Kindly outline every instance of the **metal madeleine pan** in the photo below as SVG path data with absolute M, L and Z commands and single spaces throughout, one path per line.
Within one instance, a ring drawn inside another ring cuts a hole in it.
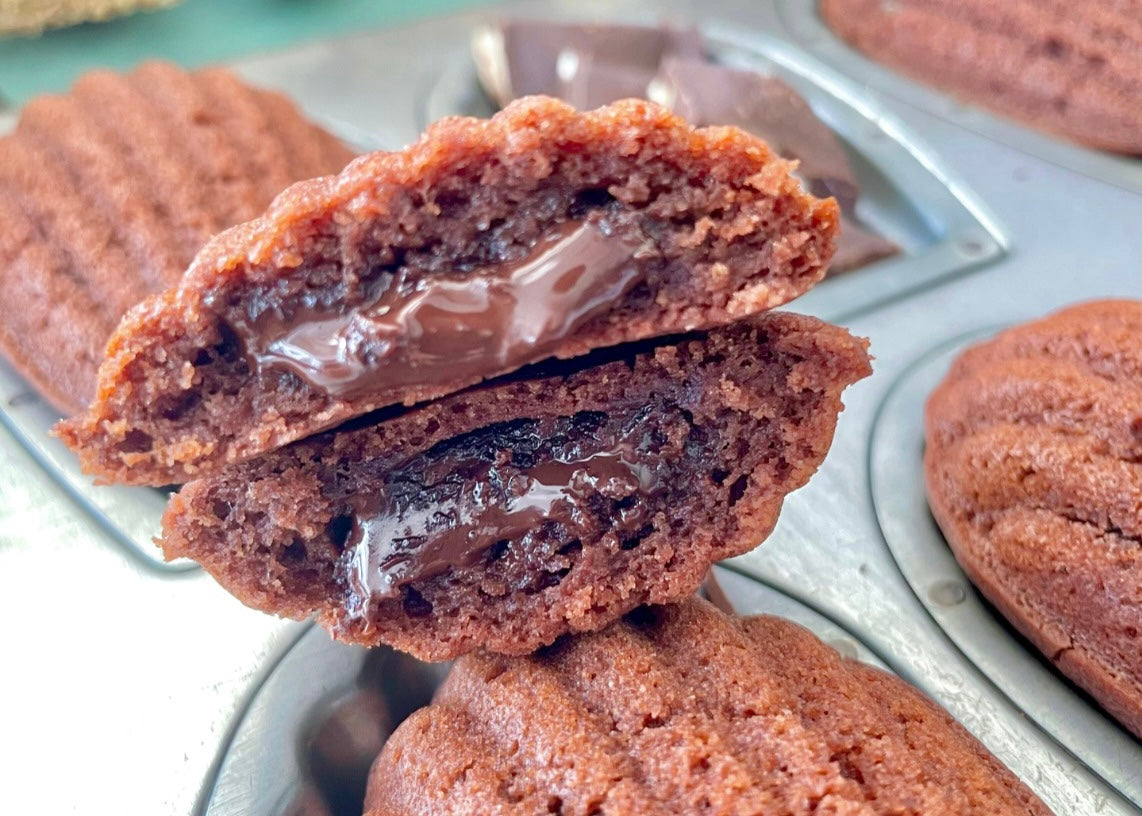
M 947 708 L 1062 816 L 1128 816 L 1139 809 L 1137 745 L 1098 757 L 1087 748 L 1085 726 L 1044 720 L 1021 694 L 1007 660 L 1033 661 L 1026 647 L 992 618 L 988 658 L 971 645 L 974 594 L 953 568 L 936 578 L 960 582 L 934 585 L 909 574 L 908 541 L 896 541 L 893 525 L 933 536 L 919 545 L 950 558 L 929 519 L 919 487 L 918 435 L 919 406 L 936 379 L 903 386 L 921 354 L 971 329 L 1029 317 L 1069 302 L 1113 294 L 1142 297 L 1136 224 L 1142 213 L 1130 162 L 1058 143 L 980 112 L 967 121 L 947 99 L 863 59 L 821 27 L 811 2 L 715 0 L 529 0 L 247 58 L 232 66 L 250 81 L 286 92 L 318 120 L 361 148 L 397 148 L 415 138 L 429 110 L 472 110 L 462 95 L 475 89 L 466 38 L 489 15 L 556 16 L 653 23 L 662 17 L 699 21 L 719 60 L 787 75 L 845 140 L 874 206 L 868 217 L 905 245 L 905 256 L 834 280 L 794 307 L 845 320 L 855 333 L 871 337 L 875 376 L 845 392 L 846 407 L 829 458 L 808 486 L 788 498 L 778 528 L 765 545 L 732 565 L 834 622 L 837 648 L 873 654 Z M 14 622 L 33 608 L 43 632 L 75 632 L 76 610 L 84 609 L 93 633 L 83 644 L 115 658 L 116 683 L 101 685 L 100 709 L 109 721 L 147 718 L 140 730 L 92 729 L 80 699 L 52 680 L 74 673 L 75 649 L 50 649 L 31 636 L 16 638 L 13 659 L 36 674 L 25 704 L 61 713 L 71 747 L 85 755 L 82 792 L 59 793 L 60 801 L 106 808 L 127 794 L 118 781 L 123 767 L 145 768 L 126 799 L 141 813 L 281 813 L 296 803 L 329 799 L 330 757 L 307 746 L 308 735 L 342 724 L 362 694 L 365 723 L 376 699 L 369 677 L 398 658 L 340 647 L 315 630 L 249 615 L 201 575 L 170 582 L 168 568 L 151 569 L 162 495 L 148 490 L 96 488 L 67 466 L 73 460 L 46 431 L 57 417 L 0 363 L 0 462 L 0 493 L 21 529 L 0 529 L 0 574 L 10 576 L 3 609 Z M 0 810 L 25 811 L 51 786 L 56 742 L 40 717 L 16 717 L 0 744 L 26 763 L 0 791 Z M 64 571 L 59 548 L 38 546 L 51 536 L 66 538 L 71 552 L 120 545 L 141 556 L 135 559 L 89 557 L 65 602 L 44 604 L 44 583 L 30 578 Z M 175 636 L 143 642 L 118 608 L 146 602 L 149 619 L 178 621 Z M 938 245 L 949 254 L 929 263 L 951 271 L 917 287 L 909 277 L 930 272 L 915 257 Z M 42 491 L 24 449 L 69 493 Z M 999 249 L 955 232 L 952 216 L 966 211 L 964 229 L 984 229 Z M 807 40 L 789 11 L 809 12 L 821 40 Z M 1063 700 L 1075 692 L 1036 661 Z M 382 728 L 363 729 L 354 745 L 383 738 Z M 949 217 L 931 224 L 924 213 L 942 212 L 947 202 Z M 900 427 L 887 425 L 898 398 Z M 1062 726 L 1080 728 L 1074 748 Z

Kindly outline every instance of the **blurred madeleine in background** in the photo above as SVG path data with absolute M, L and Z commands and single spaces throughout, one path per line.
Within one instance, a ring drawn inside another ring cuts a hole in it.
M 84 22 L 97 21 L 146 9 L 153 9 L 172 5 L 178 0 L 0 0 L 0 35 L 37 35 L 46 28 L 67 26 Z

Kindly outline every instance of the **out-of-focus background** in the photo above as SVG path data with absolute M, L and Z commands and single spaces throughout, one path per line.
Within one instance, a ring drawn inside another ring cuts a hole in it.
M 82 72 L 99 66 L 126 69 L 147 58 L 163 58 L 191 67 L 289 48 L 300 43 L 385 26 L 487 4 L 478 0 L 418 0 L 404 3 L 397 0 L 182 0 L 173 6 L 125 14 L 102 21 L 47 29 L 37 34 L 6 33 L 0 39 L 0 96 L 5 106 L 17 107 L 38 93 L 64 91 Z M 0 30 L 26 29 L 20 20 L 41 20 L 45 8 L 59 14 L 66 6 L 118 6 L 121 0 L 0 0 Z

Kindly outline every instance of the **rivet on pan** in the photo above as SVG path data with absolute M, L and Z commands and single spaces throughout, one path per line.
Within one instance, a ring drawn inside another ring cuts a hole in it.
M 967 589 L 961 581 L 949 579 L 937 582 L 929 587 L 928 594 L 929 600 L 936 605 L 946 607 L 956 606 L 964 602 L 967 597 Z
M 843 657 L 851 659 L 857 659 L 859 655 L 857 645 L 855 642 L 847 638 L 836 638 L 838 639 L 829 640 L 828 644 L 833 648 Z
M 28 391 L 18 393 L 10 398 L 8 401 L 9 406 L 14 408 L 35 402 L 38 398 L 34 392 Z
M 986 253 L 988 247 L 987 243 L 979 237 L 969 234 L 959 240 L 958 245 L 959 249 L 964 255 L 972 258 L 981 256 Z

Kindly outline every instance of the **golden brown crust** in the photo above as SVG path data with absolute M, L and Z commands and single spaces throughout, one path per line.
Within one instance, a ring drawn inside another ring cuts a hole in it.
M 1045 816 L 1050 812 L 1020 782 L 948 715 L 900 679 L 842 657 L 800 626 L 774 617 L 734 618 L 695 598 L 673 606 L 644 608 L 602 632 L 563 641 L 539 654 L 517 660 L 475 653 L 458 661 L 433 703 L 404 722 L 389 740 L 371 770 L 365 811 L 368 816 L 556 813 L 607 816 L 750 813 L 957 816 Z
M 833 249 L 838 217 L 835 202 L 809 197 L 762 141 L 733 128 L 690 129 L 682 120 L 649 103 L 630 100 L 584 114 L 551 99 L 531 98 L 515 102 L 488 121 L 453 117 L 436 123 L 407 151 L 361 156 L 338 176 L 304 182 L 282 193 L 263 216 L 219 235 L 201 252 L 179 286 L 131 311 L 113 337 L 101 370 L 98 399 L 86 415 L 59 428 L 88 470 L 108 480 L 157 484 L 178 482 L 297 439 L 383 405 L 433 398 L 473 383 L 472 377 L 445 385 L 394 388 L 379 378 L 378 393 L 346 400 L 271 372 L 233 377 L 210 389 L 201 384 L 217 361 L 194 363 L 223 341 L 226 308 L 237 312 L 271 291 L 314 287 L 305 265 L 326 263 L 319 272 L 330 287 L 342 287 L 338 302 L 349 308 L 366 297 L 362 276 L 387 263 L 411 280 L 458 272 L 455 257 L 487 255 L 496 238 L 485 224 L 501 219 L 524 219 L 506 236 L 508 253 L 529 245 L 565 215 L 575 192 L 601 186 L 628 228 L 640 219 L 653 230 L 665 282 L 640 305 L 633 294 L 568 338 L 555 356 L 568 357 L 599 347 L 666 333 L 723 324 L 791 300 L 821 278 Z M 205 399 L 170 421 L 168 407 L 209 391 Z M 555 190 L 555 213 L 540 218 Z
M 965 352 L 928 402 L 925 465 L 930 505 L 958 560 L 984 595 L 1068 677 L 1087 691 L 1132 732 L 1142 737 L 1142 484 L 1142 301 L 1106 301 L 1079 305 L 1007 331 Z

